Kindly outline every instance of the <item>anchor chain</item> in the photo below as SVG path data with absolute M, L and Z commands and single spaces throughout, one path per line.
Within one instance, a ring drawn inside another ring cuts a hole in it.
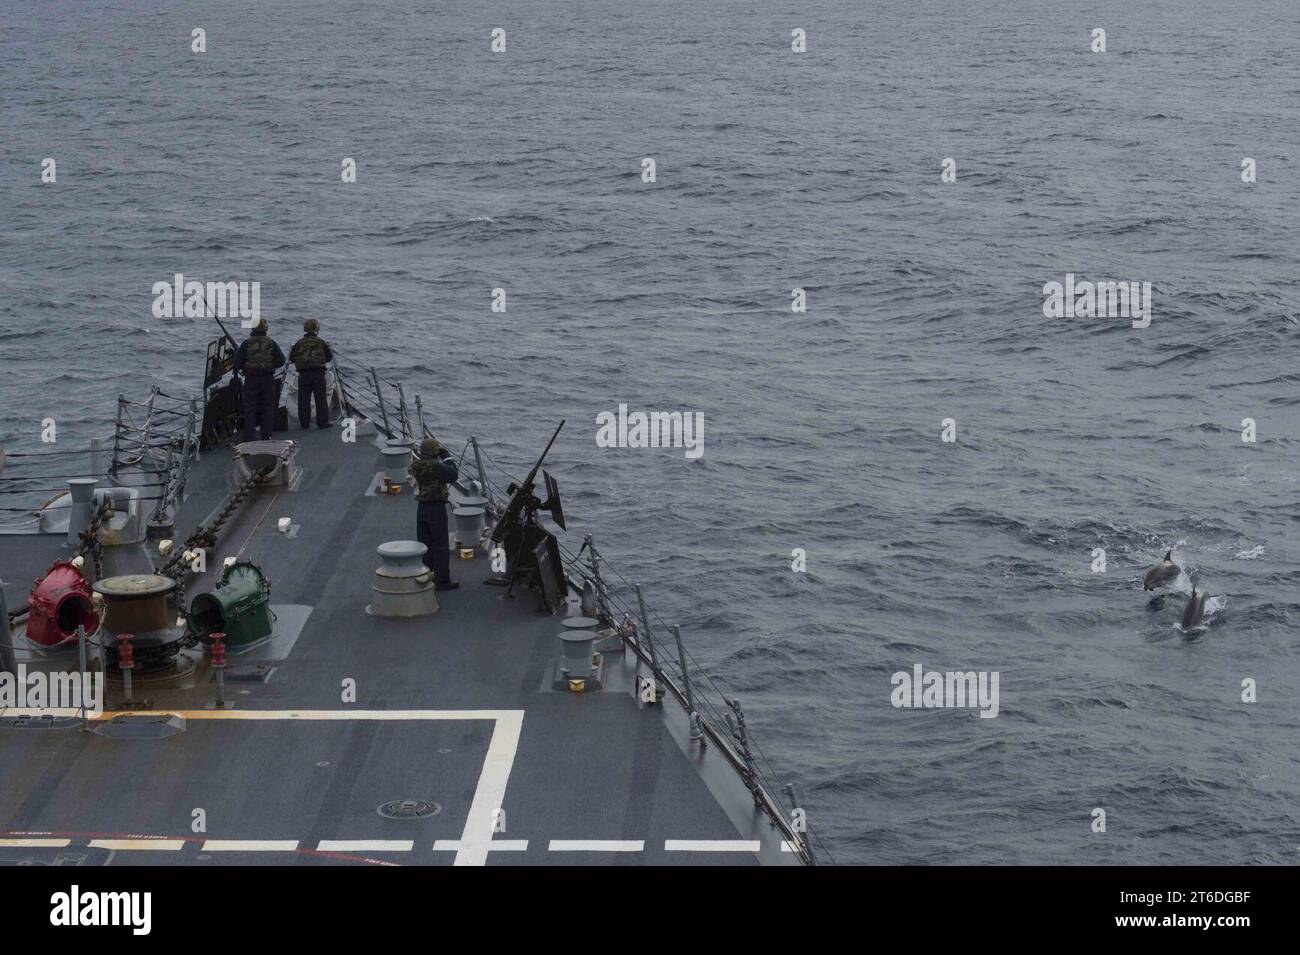
M 207 549 L 215 547 L 220 532 L 226 523 L 240 507 L 250 491 L 260 482 L 270 475 L 283 459 L 283 454 L 279 461 L 254 471 L 233 492 L 223 508 L 207 524 L 199 525 L 187 538 L 182 546 L 157 570 L 157 574 L 172 579 L 176 585 L 174 593 L 179 613 L 184 614 L 186 605 L 185 577 L 189 563 L 184 556 L 196 549 Z M 181 645 L 187 648 L 197 645 L 197 638 L 188 633 Z
M 112 498 L 105 498 L 99 508 L 93 513 L 86 529 L 79 536 L 80 543 L 76 553 L 84 559 L 89 557 L 93 566 L 95 580 L 99 580 L 102 576 L 103 545 L 98 536 L 103 520 L 114 512 Z

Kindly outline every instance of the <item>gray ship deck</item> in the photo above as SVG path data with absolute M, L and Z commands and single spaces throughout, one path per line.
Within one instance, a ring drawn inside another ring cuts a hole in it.
M 538 614 L 532 593 L 505 600 L 502 589 L 485 585 L 487 558 L 452 561 L 461 589 L 439 595 L 439 613 L 406 621 L 367 614 L 378 543 L 413 537 L 412 495 L 366 495 L 380 458 L 369 438 L 345 445 L 338 430 L 293 430 L 301 479 L 293 489 L 256 489 L 223 532 L 205 577 L 191 579 L 188 594 L 209 588 L 226 554 L 250 558 L 264 568 L 278 620 L 276 639 L 244 656 L 231 655 L 226 690 L 231 708 L 216 710 L 211 674 L 197 649 L 171 679 L 136 680 L 135 697 L 148 699 L 147 710 L 181 714 L 186 730 L 166 738 L 122 738 L 80 730 L 73 721 L 49 728 L 13 727 L 14 710 L 0 714 L 0 862 L 80 864 L 309 864 L 348 861 L 406 864 L 684 864 L 795 863 L 797 858 L 716 749 L 688 741 L 686 714 L 673 700 L 647 708 L 633 694 L 634 655 L 608 654 L 605 690 L 577 695 L 549 687 L 560 617 Z M 10 607 L 23 604 L 31 581 L 68 550 L 59 536 L 0 536 L 0 563 Z M 231 451 L 216 448 L 195 464 L 177 523 L 178 539 L 211 513 L 229 488 Z M 382 803 L 403 798 L 432 800 L 441 810 L 420 819 L 388 819 L 376 811 Z M 147 569 L 142 547 L 108 548 L 105 575 Z M 110 679 L 102 729 L 122 695 L 121 682 Z M 48 667 L 69 666 L 66 649 L 46 658 Z M 344 681 L 355 680 L 356 702 L 343 702 Z M 276 531 L 281 516 L 298 525 L 288 535 Z M 206 830 L 193 831 L 196 810 L 204 811 Z

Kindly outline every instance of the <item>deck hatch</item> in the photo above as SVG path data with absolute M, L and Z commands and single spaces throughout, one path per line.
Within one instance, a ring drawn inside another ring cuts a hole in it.
M 94 732 L 105 737 L 124 739 L 153 739 L 164 738 L 179 734 L 185 730 L 185 718 L 174 714 L 122 714 L 95 728 Z
M 420 799 L 399 799 L 386 802 L 378 806 L 377 813 L 384 818 L 401 820 L 426 818 L 436 815 L 441 812 L 442 806 L 435 801 Z

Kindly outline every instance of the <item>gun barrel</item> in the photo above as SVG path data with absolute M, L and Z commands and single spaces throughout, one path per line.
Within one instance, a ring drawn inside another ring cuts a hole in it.
M 523 488 L 531 487 L 535 480 L 537 473 L 541 468 L 546 456 L 566 421 L 562 419 L 539 458 L 530 471 L 528 475 L 521 485 Z
M 523 481 L 518 485 L 511 500 L 492 531 L 490 537 L 495 542 L 500 542 L 504 536 L 506 527 L 513 521 L 517 519 L 526 498 L 531 492 L 536 476 L 559 433 L 566 421 L 562 419 L 539 458 Z
M 233 348 L 238 349 L 238 344 L 233 338 L 220 318 L 210 307 L 206 301 L 206 297 L 200 292 L 204 308 L 204 314 L 214 319 L 220 328 L 227 340 Z
M 226 339 L 233 348 L 238 348 L 238 345 L 233 338 L 220 319 L 214 313 L 212 316 L 221 329 Z

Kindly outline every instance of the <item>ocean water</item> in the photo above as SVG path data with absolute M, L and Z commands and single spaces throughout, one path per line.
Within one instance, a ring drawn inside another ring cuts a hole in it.
M 173 2 L 96 5 L 54 0 L 0 8 L 0 442 L 30 444 L 51 416 L 68 442 L 107 432 L 117 394 L 139 395 L 154 378 L 176 394 L 197 389 L 209 322 L 152 317 L 152 285 L 173 275 L 261 282 L 263 313 L 286 345 L 309 315 L 343 356 L 420 392 L 432 428 L 456 447 L 474 432 L 502 465 L 523 472 L 560 417 L 569 421 L 548 463 L 564 487 L 573 550 L 585 531 L 683 636 L 720 688 L 741 700 L 754 735 L 840 863 L 1295 863 L 1300 845 L 1300 367 L 1299 5 L 1283 0 L 1235 5 L 1192 0 L 1150 2 L 692 3 Z M 1066 276 L 1152 282 L 1152 321 L 1044 317 L 1042 286 Z M 596 415 L 628 408 L 704 413 L 705 452 L 596 447 Z M 914 667 L 999 673 L 1000 710 L 894 708 L 891 675 Z M 1170 547 L 1215 611 L 1192 635 L 1177 628 L 1183 595 L 1150 601 L 1141 576 Z M 57 183 L 40 183 L 42 158 L 57 159 Z M 206 29 L 208 53 L 190 52 L 192 28 Z M 507 30 L 506 53 L 489 51 L 492 28 Z M 795 27 L 808 31 L 808 53 L 790 52 Z M 1107 30 L 1106 53 L 1089 51 L 1093 27 Z M 507 289 L 507 313 L 490 310 L 492 288 Z M 342 158 L 357 160 L 357 182 L 340 182 Z M 641 182 L 642 158 L 656 159 L 657 183 Z M 790 311 L 793 288 L 807 289 L 807 312 Z M 1258 182 L 1242 183 L 1242 158 L 1257 161 Z M 957 160 L 957 182 L 940 180 L 945 157 Z M 1256 680 L 1258 702 L 1242 702 L 1242 681 Z M 806 551 L 807 573 L 791 571 L 793 549 Z M 1242 442 L 1243 418 L 1256 421 L 1257 441 Z

